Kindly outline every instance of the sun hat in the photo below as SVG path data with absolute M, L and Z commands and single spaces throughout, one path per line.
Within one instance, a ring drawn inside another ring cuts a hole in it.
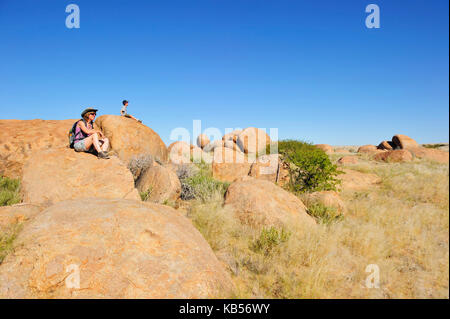
M 81 117 L 84 118 L 84 115 L 87 113 L 93 112 L 95 113 L 99 110 L 91 108 L 89 108 L 85 109 L 81 114 Z

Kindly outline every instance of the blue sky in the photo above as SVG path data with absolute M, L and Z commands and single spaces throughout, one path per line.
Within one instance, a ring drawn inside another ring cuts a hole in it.
M 168 145 L 171 129 L 182 127 L 192 130 L 192 120 L 201 120 L 203 129 L 214 126 L 220 129 L 253 126 L 263 128 L 278 128 L 279 138 L 293 138 L 336 145 L 375 144 L 398 133 L 409 135 L 421 143 L 447 142 L 449 133 L 449 66 L 448 1 L 391 0 L 387 1 L 213 0 L 106 1 L 78 0 L 69 1 L 57 0 L 0 0 L 0 95 L 2 114 L 0 118 L 13 119 L 56 119 L 77 118 L 84 107 L 94 106 L 100 109 L 99 114 L 119 114 L 122 99 L 130 99 L 129 112 L 155 130 Z M 365 28 L 366 7 L 370 2 L 380 6 L 381 29 Z M 81 12 L 79 29 L 66 29 L 66 5 L 76 3 Z

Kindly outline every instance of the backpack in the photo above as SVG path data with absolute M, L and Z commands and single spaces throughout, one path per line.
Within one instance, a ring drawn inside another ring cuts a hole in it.
M 78 120 L 73 124 L 71 129 L 70 130 L 68 134 L 69 143 L 69 147 L 72 148 L 74 148 L 75 137 L 76 127 L 79 121 L 83 121 L 87 128 L 88 123 L 83 119 L 79 119 L 81 120 Z

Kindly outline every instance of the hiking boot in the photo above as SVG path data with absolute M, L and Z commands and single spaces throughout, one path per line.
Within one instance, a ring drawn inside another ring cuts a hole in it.
M 104 159 L 108 159 L 110 158 L 108 154 L 106 153 L 108 152 L 101 152 L 99 153 L 98 154 L 98 158 Z

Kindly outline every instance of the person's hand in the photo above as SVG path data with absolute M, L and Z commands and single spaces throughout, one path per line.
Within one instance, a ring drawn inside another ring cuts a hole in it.
M 103 133 L 99 130 L 97 132 L 102 139 L 104 137 Z

